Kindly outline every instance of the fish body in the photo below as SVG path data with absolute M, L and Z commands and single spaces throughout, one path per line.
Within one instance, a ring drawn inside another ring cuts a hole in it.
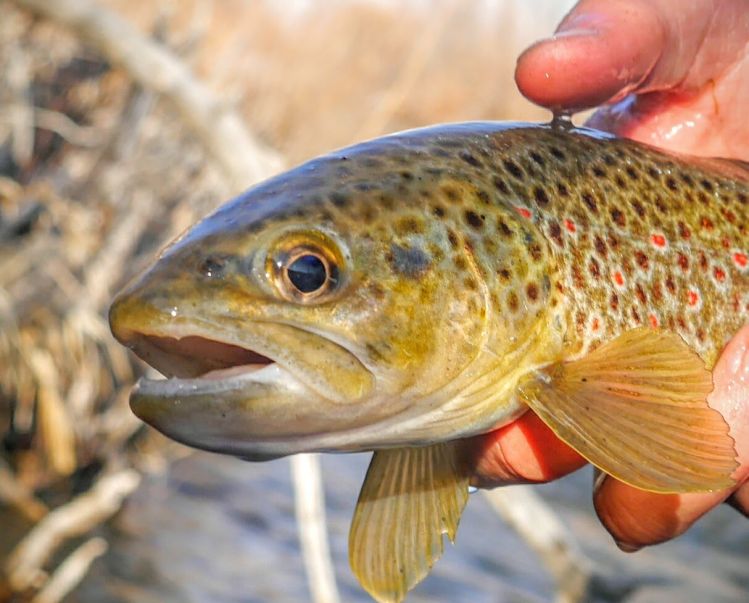
M 711 489 L 729 485 L 736 458 L 726 424 L 704 401 L 712 386 L 709 372 L 724 344 L 749 317 L 749 171 L 738 162 L 679 157 L 634 142 L 563 124 L 466 123 L 415 130 L 363 143 L 311 161 L 251 189 L 188 231 L 116 299 L 109 314 L 115 336 L 171 379 L 141 382 L 130 401 L 136 414 L 171 437 L 197 447 L 258 459 L 310 451 L 377 450 L 352 527 L 352 564 L 366 588 L 380 600 L 400 600 L 442 551 L 442 532 L 454 535 L 464 500 L 466 477 L 451 442 L 505 425 L 531 407 L 566 441 L 604 470 L 641 488 L 663 491 Z M 372 529 L 390 516 L 392 500 L 406 501 L 424 548 Z M 422 472 L 390 479 L 399 465 L 417 463 Z M 425 505 L 444 509 L 440 520 L 421 513 Z M 370 549 L 379 546 L 389 553 L 373 559 Z

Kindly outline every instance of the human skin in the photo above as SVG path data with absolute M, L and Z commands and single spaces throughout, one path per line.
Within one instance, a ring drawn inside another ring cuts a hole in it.
M 522 93 L 532 101 L 557 111 L 574 111 L 608 103 L 589 120 L 591 126 L 685 154 L 729 157 L 749 161 L 749 13 L 748 0 L 581 0 L 564 19 L 554 35 L 531 46 L 518 60 L 515 79 Z M 628 552 L 673 538 L 687 530 L 698 518 L 725 501 L 749 517 L 749 324 L 727 344 L 713 372 L 715 388 L 707 401 L 721 412 L 729 424 L 741 464 L 734 474 L 737 486 L 721 492 L 665 495 L 641 491 L 597 472 L 592 495 L 598 516 L 620 548 Z M 560 440 L 530 410 L 518 420 L 494 432 L 475 438 L 467 444 L 475 469 L 473 483 L 483 488 L 520 483 L 539 483 L 559 478 L 583 466 L 587 462 Z

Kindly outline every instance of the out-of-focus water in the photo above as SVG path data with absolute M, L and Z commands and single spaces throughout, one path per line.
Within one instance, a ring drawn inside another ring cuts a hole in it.
M 257 465 L 206 453 L 196 453 L 175 463 L 166 473 L 150 476 L 108 529 L 110 551 L 97 561 L 77 592 L 66 599 L 70 603 L 222 603 L 301 602 L 310 600 L 297 538 L 289 464 L 285 459 Z M 589 601 L 672 602 L 743 602 L 749 599 L 749 522 L 727 507 L 716 510 L 679 540 L 631 555 L 620 553 L 597 522 L 590 501 L 590 473 L 585 471 L 537 489 L 559 513 L 597 569 Z M 412 603 L 469 601 L 477 603 L 532 602 L 553 600 L 554 583 L 527 545 L 496 516 L 482 496 L 473 494 L 463 517 L 456 546 L 449 547 L 428 578 L 408 598 Z M 349 523 L 369 455 L 326 455 L 323 462 L 330 539 L 342 602 L 369 602 L 349 571 L 346 550 Z

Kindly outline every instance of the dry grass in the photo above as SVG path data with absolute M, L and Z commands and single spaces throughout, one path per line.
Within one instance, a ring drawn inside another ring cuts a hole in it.
M 0 7 L 0 415 L 0 501 L 16 510 L 1 517 L 25 517 L 28 526 L 111 470 L 146 466 L 155 447 L 142 436 L 125 403 L 133 379 L 143 370 L 110 337 L 104 316 L 110 295 L 150 259 L 158 247 L 232 193 L 198 141 L 192 138 L 172 110 L 67 32 L 3 3 Z M 530 21 L 529 3 L 509 3 L 486 16 L 481 4 L 449 0 L 394 8 L 386 3 L 315 1 L 311 10 L 281 13 L 276 3 L 221 0 L 159 3 L 110 0 L 104 2 L 176 51 L 202 79 L 239 107 L 251 129 L 290 163 L 380 133 L 436 122 L 472 119 L 540 119 L 545 115 L 518 97 L 511 78 L 516 55 L 529 40 L 550 30 L 561 11 L 560 3 L 534 3 L 535 31 L 522 24 Z M 22 535 L 22 530 L 0 535 L 0 556 Z M 33 584 L 22 594 L 32 596 L 42 584 Z

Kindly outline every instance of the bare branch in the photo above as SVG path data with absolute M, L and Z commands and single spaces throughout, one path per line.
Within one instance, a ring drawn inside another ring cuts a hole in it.
M 86 574 L 90 566 L 95 560 L 106 552 L 108 546 L 104 538 L 96 537 L 87 541 L 71 553 L 58 567 L 40 592 L 32 599 L 31 603 L 58 603 L 77 586 Z
M 291 457 L 292 476 L 294 487 L 296 516 L 309 588 L 314 603 L 338 603 L 340 599 L 337 589 L 326 532 L 325 508 L 319 454 L 301 454 Z
M 36 583 L 43 574 L 43 566 L 50 557 L 66 539 L 82 535 L 110 517 L 119 510 L 125 497 L 134 491 L 140 481 L 140 476 L 135 470 L 129 469 L 101 477 L 90 490 L 46 515 L 25 537 L 16 547 L 9 556 L 5 567 L 9 583 L 13 591 L 22 592 Z
M 539 556 L 557 583 L 557 603 L 577 603 L 584 600 L 591 572 L 591 564 L 583 555 L 572 536 L 564 527 L 558 517 L 539 496 L 528 486 L 519 485 L 483 491 L 492 508 L 508 523 Z
M 16 480 L 10 469 L 2 458 L 0 458 L 0 500 L 5 504 L 11 505 L 20 513 L 32 521 L 39 521 L 47 512 L 47 507 L 40 501 L 22 484 Z
M 220 165 L 235 187 L 241 189 L 272 174 L 280 168 L 282 163 L 277 155 L 259 143 L 247 130 L 239 115 L 223 103 L 204 85 L 200 82 L 180 60 L 162 46 L 146 38 L 135 28 L 112 12 L 101 7 L 89 0 L 14 0 L 18 5 L 75 30 L 77 34 L 96 46 L 110 61 L 123 67 L 140 84 L 161 94 L 173 102 L 187 123 Z

